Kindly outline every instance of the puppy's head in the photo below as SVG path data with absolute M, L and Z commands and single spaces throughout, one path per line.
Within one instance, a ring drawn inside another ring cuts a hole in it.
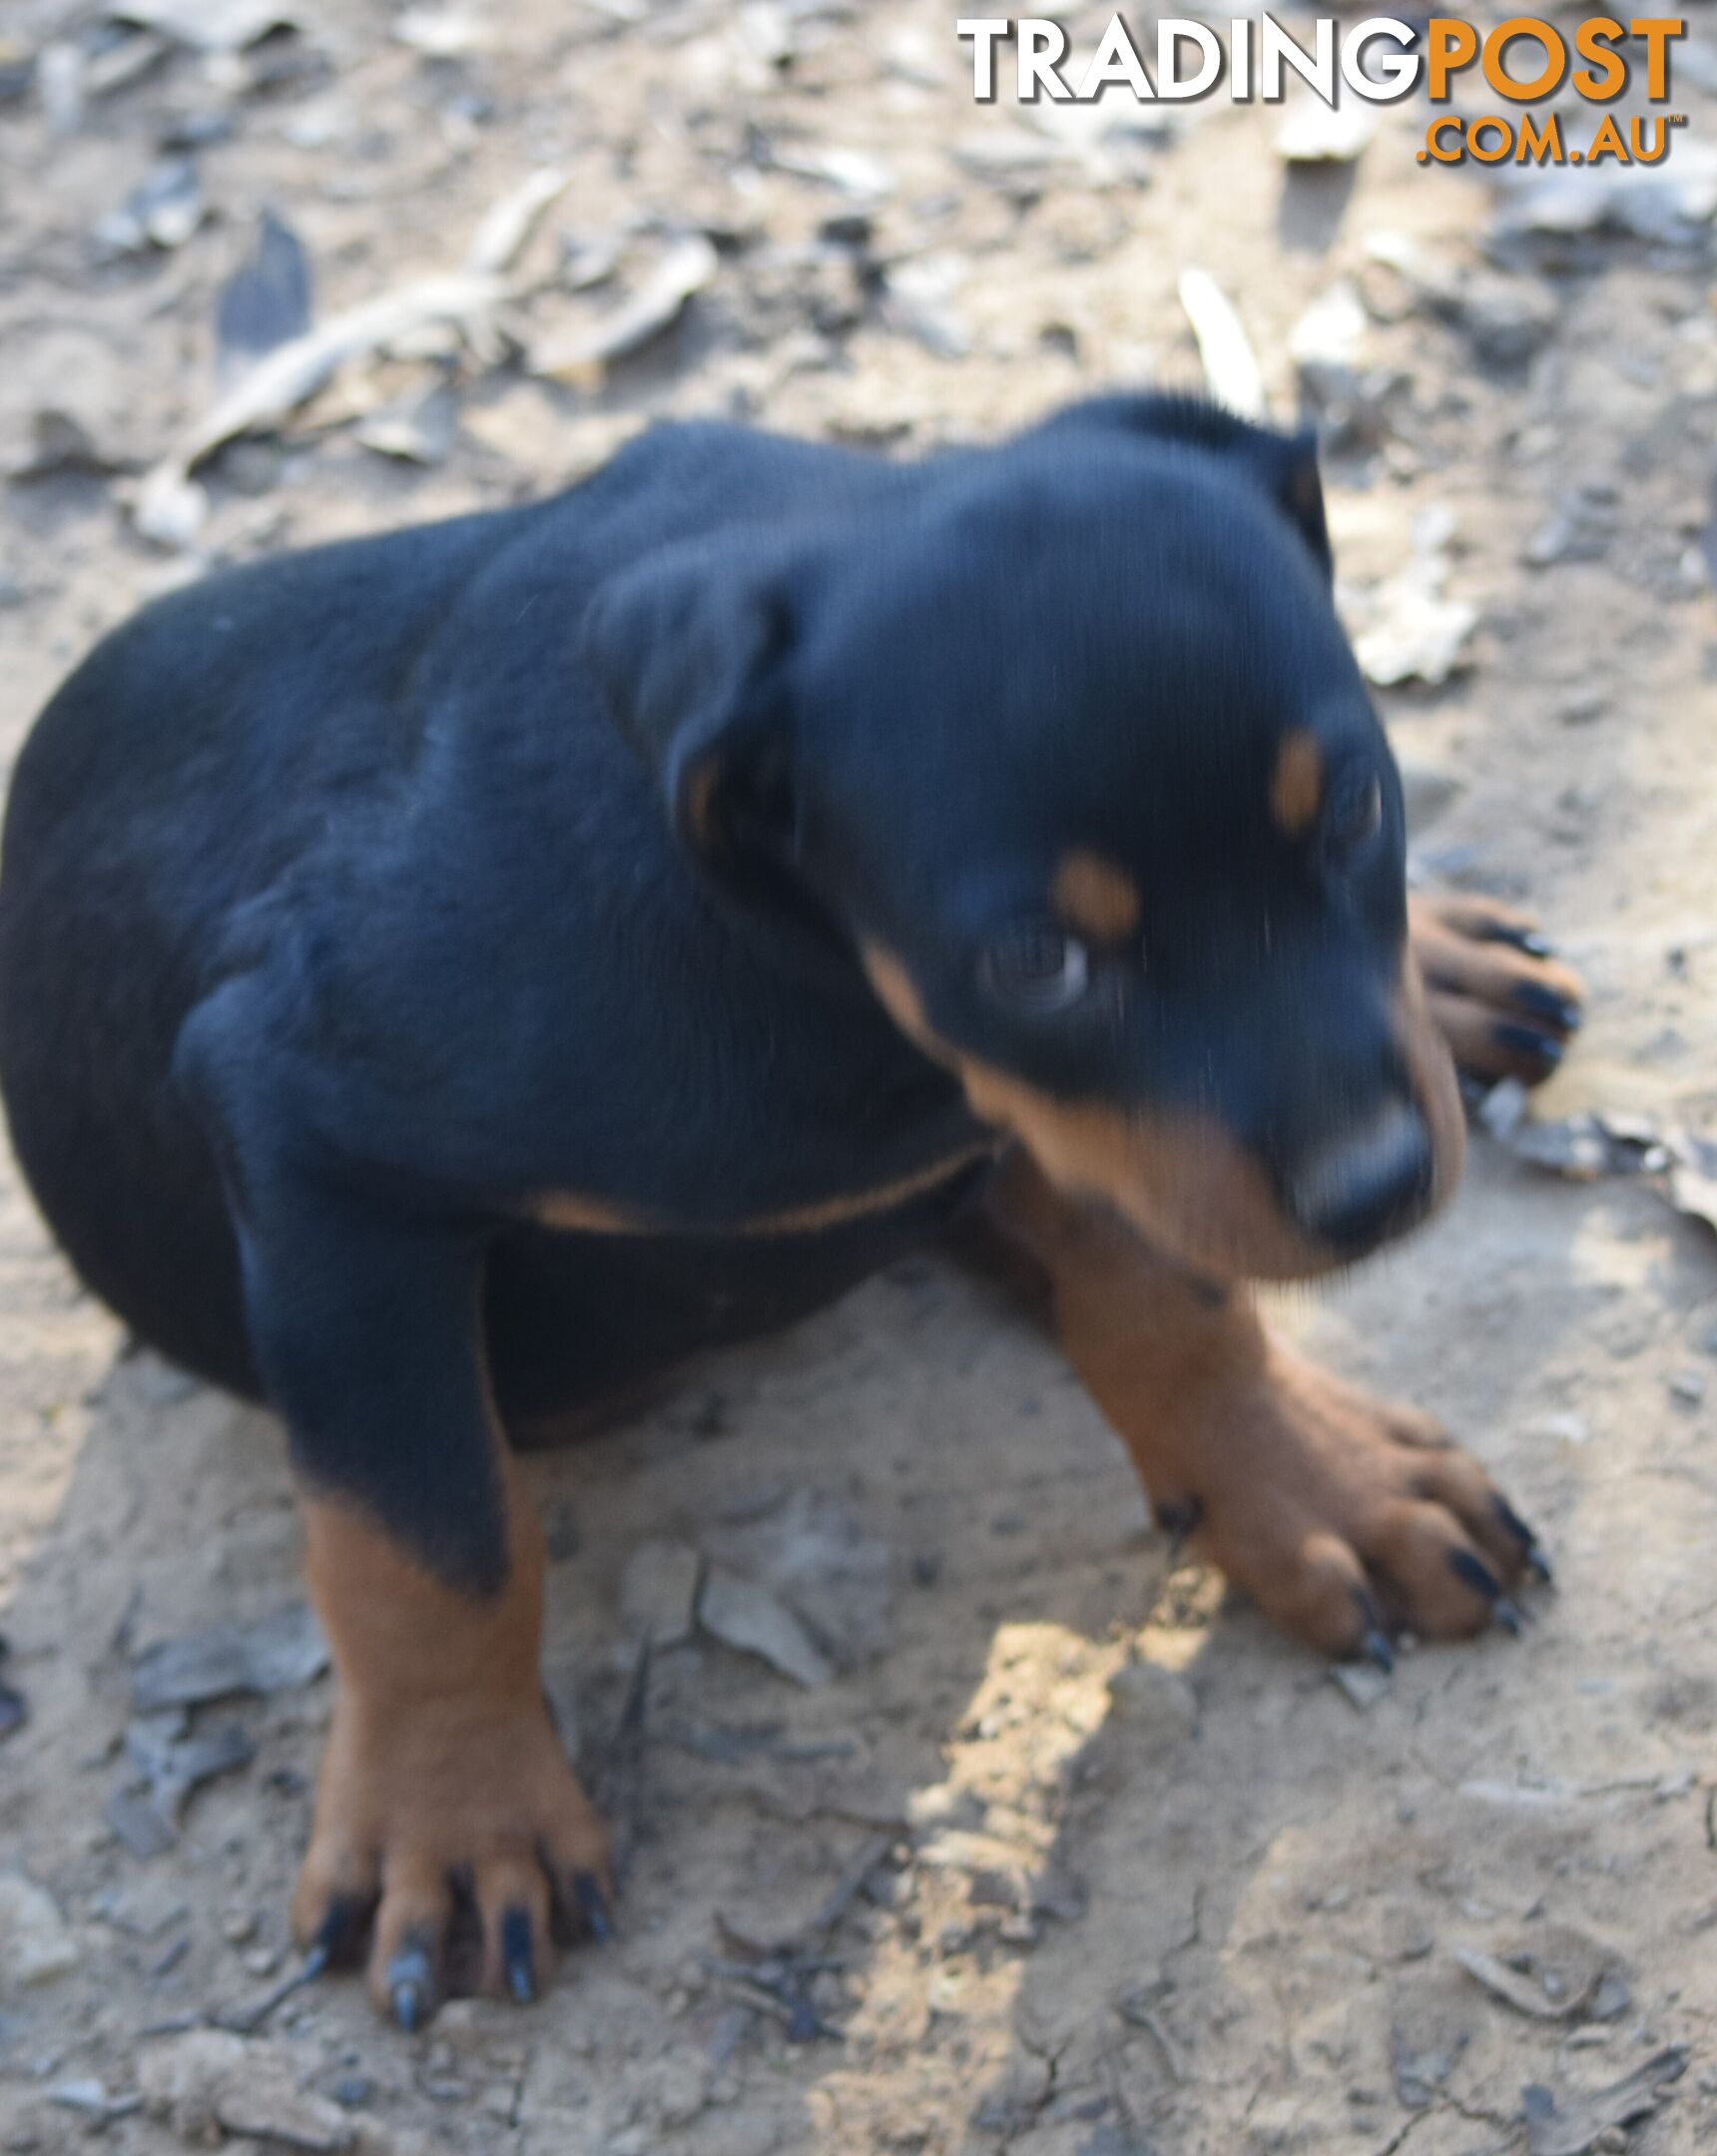
M 1451 1067 L 1407 963 L 1403 810 L 1397 771 L 1333 607 L 1322 498 L 1312 447 L 1181 401 L 1132 398 L 1081 407 L 1005 447 L 908 469 L 847 503 L 806 503 L 755 543 L 690 543 L 620 577 L 593 602 L 587 645 L 612 706 L 661 774 L 681 840 L 736 896 L 807 903 L 853 947 L 894 1023 L 957 1076 L 978 1116 L 1016 1136 L 1064 1188 L 1099 1196 L 1191 1265 L 1266 1278 L 1304 1277 L 1350 1261 L 1423 1218 L 1458 1176 L 1462 1130 Z

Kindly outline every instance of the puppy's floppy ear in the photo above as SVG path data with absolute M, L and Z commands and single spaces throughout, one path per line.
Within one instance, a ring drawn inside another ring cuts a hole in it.
M 1334 570 L 1319 469 L 1317 435 L 1308 427 L 1290 436 L 1248 420 L 1204 398 L 1173 393 L 1117 394 L 1092 399 L 1071 407 L 1046 423 L 1050 427 L 1099 427 L 1176 441 L 1213 451 L 1240 466 L 1257 481 L 1300 532 L 1327 579 L 1333 581 Z
M 786 672 L 797 632 L 785 579 L 763 564 L 736 560 L 704 542 L 671 547 L 600 585 L 583 620 L 584 653 L 610 715 L 660 781 L 673 830 L 686 850 L 720 873 L 738 874 L 748 840 L 786 846 L 793 823 L 791 704 Z
M 1290 436 L 1248 425 L 1243 452 L 1264 481 L 1268 491 L 1301 532 L 1327 580 L 1334 580 L 1334 564 L 1321 481 L 1316 431 L 1308 426 Z

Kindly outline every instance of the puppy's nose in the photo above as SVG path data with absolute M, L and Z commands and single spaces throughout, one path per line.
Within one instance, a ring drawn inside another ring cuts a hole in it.
M 1434 1162 L 1430 1133 L 1418 1109 L 1398 1100 L 1385 1106 L 1372 1120 L 1317 1150 L 1290 1176 L 1287 1195 L 1289 1213 L 1307 1237 L 1347 1256 L 1358 1256 L 1413 1226 L 1428 1211 L 1433 1190 Z

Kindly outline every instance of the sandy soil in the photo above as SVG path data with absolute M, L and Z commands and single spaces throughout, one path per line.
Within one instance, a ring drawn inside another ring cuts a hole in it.
M 193 1795 L 174 1846 L 143 1859 L 113 1829 L 140 1650 L 296 1601 L 295 1528 L 278 1430 L 125 1347 L 69 1278 L 12 1177 L 0 1189 L 0 1611 L 29 1722 L 0 1745 L 0 2147 L 164 2152 L 227 2126 L 237 2144 L 524 2152 L 1014 2151 L 1020 2156 L 1254 2156 L 1283 2150 L 1456 2156 L 1526 2149 L 1526 2088 L 1554 2092 L 1532 2148 L 1686 2151 L 1717 2142 L 1716 1245 L 1644 1181 L 1554 1179 L 1480 1140 L 1459 1202 L 1429 1233 L 1284 1318 L 1338 1367 L 1435 1409 L 1493 1465 L 1554 1546 L 1561 1581 L 1524 1640 L 1415 1653 L 1366 1707 L 1154 1537 L 1126 1462 L 1051 1349 L 939 1260 L 911 1264 L 789 1339 L 726 1362 L 636 1426 L 533 1469 L 554 1531 L 549 1680 L 587 1758 L 610 1768 L 631 1669 L 620 1586 L 642 1545 L 663 1538 L 789 1588 L 844 1667 L 811 1691 L 700 1634 L 654 1657 L 639 1772 L 613 1780 L 633 1851 L 619 1945 L 574 1956 L 534 2009 L 460 2003 L 416 2041 L 380 2026 L 349 1982 L 285 1998 L 213 2080 L 206 2021 L 258 2001 L 290 1965 L 283 1921 L 328 1700 L 325 1679 L 197 1710 L 195 1732 L 237 1725 L 255 1754 Z M 478 14 L 471 48 L 437 59 L 419 46 L 460 21 L 354 3 L 235 59 L 171 52 L 112 89 L 97 9 L 14 0 L 1 35 L 0 458 L 17 475 L 44 409 L 73 416 L 98 464 L 138 468 L 213 400 L 215 299 L 272 205 L 312 261 L 318 316 L 460 260 L 484 211 L 544 163 L 572 175 L 525 259 L 543 285 L 508 314 L 527 348 L 601 318 L 688 228 L 716 239 L 717 270 L 676 326 L 596 384 L 548 384 L 496 354 L 450 358 L 459 430 L 439 463 L 392 462 L 355 438 L 363 411 L 436 385 L 436 355 L 349 368 L 282 433 L 226 454 L 189 554 L 144 544 L 121 508 L 126 472 L 54 467 L 0 491 L 4 750 L 92 637 L 200 562 L 530 494 L 582 470 L 653 413 L 732 412 L 894 449 L 990 433 L 1096 384 L 1198 378 L 1175 279 L 1201 265 L 1238 300 L 1279 413 L 1298 399 L 1290 338 L 1311 303 L 1354 279 L 1368 306 L 1341 395 L 1360 409 L 1330 467 L 1333 522 L 1357 624 L 1446 509 L 1449 591 L 1479 611 L 1459 672 L 1383 698 L 1427 815 L 1428 865 L 1528 899 L 1591 981 L 1588 1032 L 1540 1113 L 1628 1109 L 1709 1130 L 1717 1110 L 1717 851 L 1710 832 L 1717 629 L 1708 583 L 1717 402 L 1712 231 L 1500 241 L 1481 179 L 1415 165 L 1424 109 L 1390 109 L 1356 169 L 1288 180 L 1265 108 L 1200 107 L 1167 132 L 1051 135 L 974 106 L 950 7 L 519 4 Z M 105 258 L 92 232 L 197 129 L 206 218 L 183 244 Z M 1694 0 L 1685 171 L 1714 126 L 1711 8 Z M 1575 2108 L 1671 2049 L 1652 2116 Z M 82 116 L 54 123 L 75 46 L 97 69 Z M 613 242 L 616 276 L 578 292 L 564 270 Z

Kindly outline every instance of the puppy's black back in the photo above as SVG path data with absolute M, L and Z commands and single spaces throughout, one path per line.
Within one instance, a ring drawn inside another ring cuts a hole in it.
M 491 520 L 473 519 L 247 567 L 156 602 L 105 640 L 55 695 L 20 754 L 7 808 L 0 899 L 0 1074 L 16 1149 L 40 1204 L 79 1271 L 99 1295 L 172 1355 L 244 1391 L 255 1386 L 239 1309 L 234 1244 L 214 1158 L 171 1073 L 182 1020 L 211 986 L 272 934 L 271 903 L 341 796 L 376 791 L 415 754 L 422 707 L 404 691 L 411 657 L 459 580 L 493 543 Z
M 55 695 L 21 754 L 8 803 L 0 892 L 0 1078 L 17 1154 L 40 1205 L 83 1278 L 140 1336 L 235 1390 L 256 1391 L 228 1199 L 210 1139 L 174 1068 L 185 1018 L 217 988 L 258 968 L 278 982 L 266 1054 L 297 1049 L 333 1081 L 327 1141 L 385 1148 L 421 1096 L 433 1095 L 447 1156 L 472 1175 L 514 1122 L 521 1160 L 550 1120 L 581 1119 L 591 1147 L 660 1156 L 665 1180 L 711 1149 L 649 1071 L 673 1050 L 663 1008 L 682 1007 L 687 1026 L 737 1007 L 768 1031 L 752 966 L 738 983 L 721 974 L 736 959 L 666 831 L 654 786 L 600 709 L 580 661 L 578 629 L 587 595 L 606 572 L 693 529 L 783 519 L 898 481 L 874 461 L 710 426 L 649 435 L 582 486 L 545 503 L 286 556 L 216 577 L 151 605 L 104 641 Z M 590 999 L 588 1062 L 567 1070 L 563 1042 L 535 1079 L 527 1066 L 555 996 L 562 1035 Z M 372 1037 L 330 1036 L 327 1010 L 369 1012 Z M 616 947 L 622 923 L 659 968 L 641 981 Z M 905 1060 L 884 1029 L 855 1012 L 854 1024 L 896 1070 Z M 497 1114 L 495 1066 L 514 1075 L 514 1110 Z M 525 1289 L 530 1267 L 513 1258 L 497 1269 Z M 604 1022 L 620 1036 L 601 1057 Z

